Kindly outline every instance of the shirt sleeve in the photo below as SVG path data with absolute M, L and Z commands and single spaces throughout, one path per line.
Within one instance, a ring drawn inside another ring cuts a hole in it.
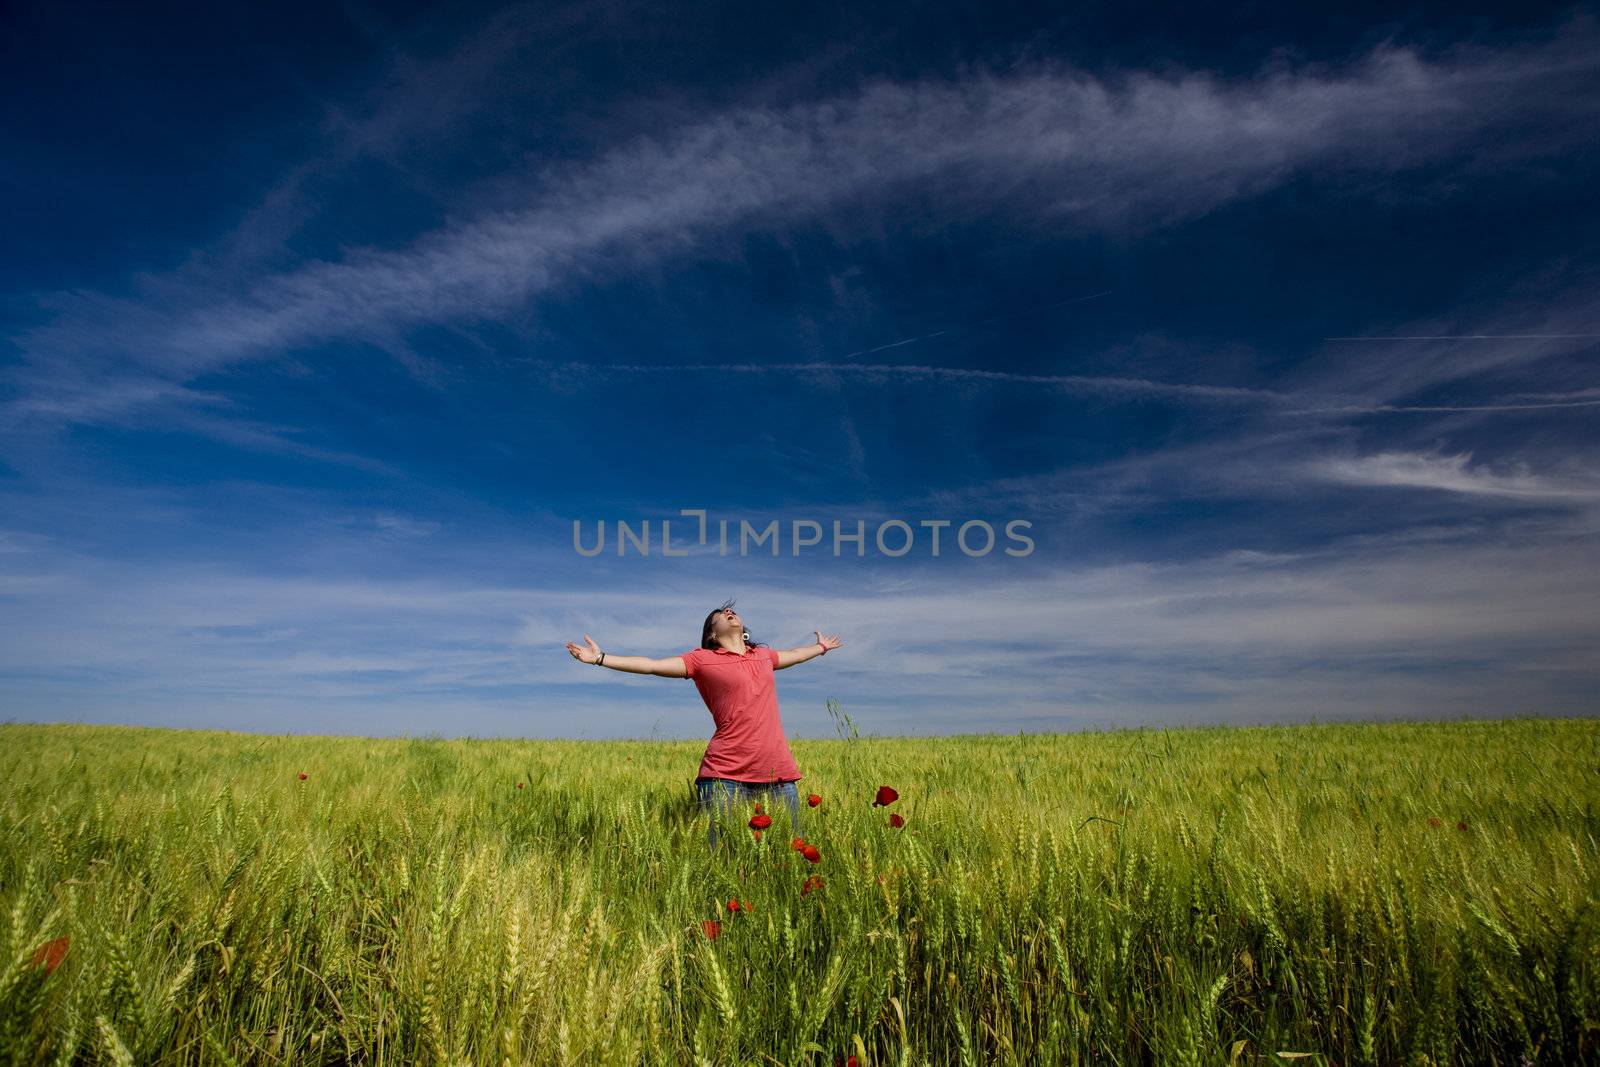
M 777 669 L 780 659 L 780 654 L 778 650 L 769 646 L 766 650 L 770 657 L 774 669 Z
M 693 678 L 695 674 L 699 649 L 683 652 L 681 656 L 685 664 L 687 678 Z

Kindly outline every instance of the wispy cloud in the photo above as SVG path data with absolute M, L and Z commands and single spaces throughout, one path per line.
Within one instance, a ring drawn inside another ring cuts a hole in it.
M 1494 714 L 1511 707 L 1577 713 L 1600 677 L 1589 655 L 1599 634 L 1596 544 L 1576 527 L 1545 524 L 1498 545 L 1444 537 L 1355 538 L 1295 553 L 1241 547 L 1181 563 L 1021 566 L 1007 574 L 949 565 L 936 582 L 884 568 L 870 575 L 810 571 L 803 586 L 773 570 L 739 580 L 735 590 L 757 636 L 780 647 L 804 644 L 816 627 L 845 636 L 844 653 L 779 676 L 787 725 L 803 733 L 825 733 L 824 699 L 842 693 L 874 729 L 941 732 L 1249 718 L 1302 719 L 1315 715 Z M 587 631 L 609 650 L 668 657 L 693 646 L 706 605 L 720 602 L 733 576 L 717 561 L 656 561 L 653 581 L 619 576 L 499 585 L 436 577 L 395 581 L 259 575 L 176 563 L 141 567 L 36 553 L 11 569 L 36 581 L 6 587 L 31 622 L 0 647 L 9 714 L 191 722 L 222 714 L 248 728 L 400 733 L 434 731 L 447 709 L 460 730 L 540 735 L 569 730 L 573 708 L 582 708 L 594 734 L 641 734 L 664 713 L 669 736 L 705 736 L 710 727 L 695 692 L 680 680 L 604 675 L 571 663 L 561 646 Z
M 396 171 L 409 187 L 423 186 L 443 198 L 449 190 L 432 190 L 413 164 L 415 159 L 472 134 L 486 119 L 500 117 L 494 104 L 528 50 L 535 49 L 549 63 L 589 14 L 580 4 L 511 4 L 496 12 L 440 54 L 436 44 L 448 32 L 438 24 L 448 16 L 425 19 L 403 33 L 376 25 L 363 25 L 380 57 L 370 83 L 347 99 L 319 101 L 320 119 L 312 152 L 287 170 L 211 249 L 198 249 L 177 273 L 183 278 L 222 277 L 245 283 L 264 266 L 281 261 L 289 240 L 323 213 L 326 189 L 362 160 L 378 160 Z
M 1504 280 L 1496 289 L 1430 317 L 1392 324 L 1394 334 L 1416 338 L 1402 345 L 1366 338 L 1363 343 L 1333 344 L 1274 384 L 1307 400 L 1298 413 L 1348 414 L 1427 411 L 1452 412 L 1534 410 L 1520 405 L 1528 401 L 1549 406 L 1586 406 L 1596 395 L 1585 391 L 1528 395 L 1525 382 L 1513 376 L 1533 369 L 1584 365 L 1594 345 L 1585 329 L 1600 322 L 1600 298 L 1585 278 L 1564 278 L 1559 270 L 1549 268 Z M 1473 394 L 1448 399 L 1429 392 L 1467 383 L 1478 386 Z
M 1511 498 L 1521 500 L 1557 502 L 1600 502 L 1600 480 L 1557 479 L 1531 472 L 1525 464 L 1508 472 L 1496 472 L 1484 463 L 1473 467 L 1470 452 L 1448 455 L 1385 451 L 1363 456 L 1322 458 L 1308 465 L 1310 476 L 1348 485 L 1429 489 L 1475 496 Z
M 132 291 L 41 293 L 37 324 L 13 331 L 0 385 L 0 605 L 0 715 L 362 732 L 570 733 L 575 708 L 591 733 L 710 732 L 692 685 L 579 669 L 559 649 L 586 630 L 618 651 L 668 656 L 692 645 L 705 609 L 736 594 L 765 641 L 802 645 L 814 626 L 846 635 L 846 654 L 781 676 L 786 726 L 826 733 L 823 700 L 840 695 L 873 729 L 929 732 L 1352 715 L 1593 711 L 1600 484 L 1583 457 L 1599 306 L 1577 255 L 1534 277 L 1508 252 L 1442 313 L 1419 312 L 1401 297 L 1328 304 L 1401 309 L 1318 331 L 1320 349 L 1242 321 L 1231 339 L 1223 315 L 1142 315 L 1138 300 L 1096 306 L 1139 318 L 1126 346 L 951 366 L 1041 331 L 958 338 L 893 243 L 899 221 L 925 237 L 929 204 L 949 231 L 1069 246 L 1085 234 L 1133 238 L 1302 182 L 1344 212 L 1403 187 L 1434 204 L 1483 178 L 1519 182 L 1533 159 L 1567 165 L 1600 134 L 1600 34 L 1586 15 L 1524 44 L 1427 50 L 1384 46 L 1337 65 L 1275 65 L 1241 78 L 1191 72 L 1096 75 L 1050 63 L 982 69 L 955 80 L 871 81 L 836 96 L 751 91 L 709 113 L 668 101 L 644 135 L 585 134 L 605 148 L 441 193 L 444 226 L 297 266 L 290 237 L 317 222 L 329 187 L 359 159 L 429 190 L 427 161 L 490 111 L 508 112 L 494 77 L 557 26 L 584 35 L 578 7 L 507 12 L 435 61 L 396 45 L 369 92 L 326 108 L 323 138 L 233 230 L 172 273 L 137 275 Z M 441 363 L 437 332 L 517 325 L 591 286 L 667 277 L 674 298 L 708 292 L 694 268 L 775 232 L 794 272 L 859 321 L 923 322 L 823 352 L 827 313 L 792 305 L 807 334 L 792 354 L 720 349 L 717 330 L 613 362 L 493 356 L 548 375 L 557 403 Z M 1035 520 L 1040 552 L 1027 560 L 726 559 L 680 534 L 677 504 L 723 506 L 752 521 L 1018 515 Z M 612 429 L 618 452 L 676 429 L 681 409 L 650 394 L 683 372 L 738 379 L 739 447 L 765 456 L 773 476 L 749 499 L 658 501 L 660 491 L 593 462 L 588 427 Z M 345 400 L 250 377 L 260 409 L 228 377 L 256 360 L 303 373 L 315 345 L 342 339 L 391 352 L 417 379 L 465 387 L 364 425 Z M 671 515 L 681 560 L 580 559 L 570 549 L 570 520 L 603 504 L 617 514 Z M 397 478 L 378 487 L 278 462 L 235 464 L 113 431 L 175 429 L 248 449 L 342 464 Z M 802 262 L 803 236 L 863 222 L 885 238 L 880 265 Z M 1314 275 L 1359 287 L 1360 266 L 1339 260 Z M 304 405 L 331 419 L 313 428 L 288 425 Z M 347 451 L 365 441 L 408 471 Z M 644 379 L 624 396 L 609 375 Z
M 1392 345 L 1315 350 L 1271 377 L 1271 389 L 1196 385 L 1150 378 L 1022 374 L 954 368 L 867 368 L 855 381 L 969 380 L 1113 396 L 1162 398 L 1179 405 L 1207 405 L 1232 413 L 1229 420 L 1151 449 L 1129 449 L 1107 459 L 1055 466 L 1048 471 L 943 485 L 921 496 L 895 502 L 902 507 L 960 508 L 1052 516 L 1057 521 L 1089 523 L 1109 516 L 1172 508 L 1189 500 L 1311 500 L 1336 485 L 1380 491 L 1393 486 L 1440 490 L 1443 498 L 1466 502 L 1587 507 L 1600 489 L 1589 463 L 1574 452 L 1581 437 L 1515 436 L 1489 432 L 1495 419 L 1583 412 L 1600 404 L 1600 392 L 1592 388 L 1529 391 L 1532 381 L 1575 382 L 1592 376 L 1592 343 L 1541 333 L 1534 341 L 1433 339 L 1396 355 Z M 1498 303 L 1483 301 L 1437 315 L 1429 323 L 1575 323 L 1600 319 L 1592 288 L 1578 280 L 1514 278 Z M 1412 493 L 1399 509 L 1389 502 L 1384 513 L 1394 524 L 1437 518 L 1437 506 Z M 1176 375 L 1192 364 L 1183 345 L 1161 359 Z M 1249 351 L 1245 358 L 1256 365 L 1282 359 L 1276 351 Z M 1404 416 L 1371 428 L 1371 416 Z M 1420 333 L 1415 322 L 1401 322 L 1401 331 Z
M 100 408 L 161 401 L 158 385 L 142 397 L 128 380 L 170 384 L 247 359 L 276 355 L 329 338 L 366 336 L 411 324 L 492 319 L 538 294 L 633 262 L 683 254 L 733 228 L 769 226 L 827 210 L 845 197 L 891 198 L 909 186 L 935 193 L 953 218 L 968 212 L 1013 212 L 1039 226 L 1135 231 L 1179 222 L 1276 187 L 1296 175 L 1387 174 L 1457 156 L 1480 168 L 1560 150 L 1592 136 L 1598 114 L 1593 24 L 1580 18 L 1545 42 L 1496 48 L 1459 47 L 1433 55 L 1387 46 L 1341 68 L 1272 69 L 1245 81 L 1227 81 L 1202 73 L 1095 78 L 1080 71 L 1039 66 L 973 75 L 960 82 L 871 83 L 853 95 L 781 108 L 738 108 L 624 145 L 592 161 L 553 166 L 528 184 L 528 209 L 488 215 L 421 235 L 402 251 L 355 250 L 342 262 L 321 262 L 251 281 L 242 296 L 154 278 L 136 298 L 63 292 L 48 301 L 54 319 L 11 338 L 23 354 L 7 415 L 92 419 Z
M 407 540 L 432 536 L 442 528 L 442 524 L 433 520 L 420 519 L 395 513 L 383 512 L 374 516 L 372 521 L 378 530 L 391 537 Z

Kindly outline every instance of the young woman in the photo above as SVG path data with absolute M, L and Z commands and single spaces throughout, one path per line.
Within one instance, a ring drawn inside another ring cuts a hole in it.
M 800 832 L 799 794 L 795 783 L 802 777 L 789 749 L 781 724 L 773 672 L 816 658 L 843 644 L 839 637 L 815 631 L 818 641 L 803 647 L 780 650 L 753 641 L 730 600 L 706 616 L 699 648 L 661 660 L 638 656 L 615 656 L 604 653 L 586 633 L 586 647 L 569 642 L 565 649 L 578 661 L 629 673 L 693 679 L 714 721 L 715 729 L 700 764 L 695 782 L 701 810 L 711 817 L 710 844 L 716 848 L 718 813 L 727 818 L 738 801 L 777 794 L 787 805 L 795 834 Z

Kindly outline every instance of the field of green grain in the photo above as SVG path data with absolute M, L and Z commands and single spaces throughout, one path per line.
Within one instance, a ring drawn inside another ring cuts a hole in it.
M 803 808 L 801 834 L 821 852 L 815 865 L 794 849 L 784 807 L 760 839 L 738 819 L 725 852 L 713 856 L 689 787 L 704 743 L 372 740 L 64 726 L 0 725 L 0 890 L 5 940 L 0 995 L 0 1063 L 836 1064 L 1261 1063 L 1571 1063 L 1600 1057 L 1600 810 L 1600 724 L 1587 720 L 1526 720 L 792 742 L 817 808 Z M 900 792 L 888 809 L 871 805 L 880 784 Z

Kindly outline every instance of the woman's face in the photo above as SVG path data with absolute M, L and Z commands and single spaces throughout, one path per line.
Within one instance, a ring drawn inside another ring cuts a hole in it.
M 743 633 L 744 625 L 737 612 L 732 609 L 726 609 L 715 613 L 713 620 L 713 636 L 719 638 L 726 636 L 736 637 Z

